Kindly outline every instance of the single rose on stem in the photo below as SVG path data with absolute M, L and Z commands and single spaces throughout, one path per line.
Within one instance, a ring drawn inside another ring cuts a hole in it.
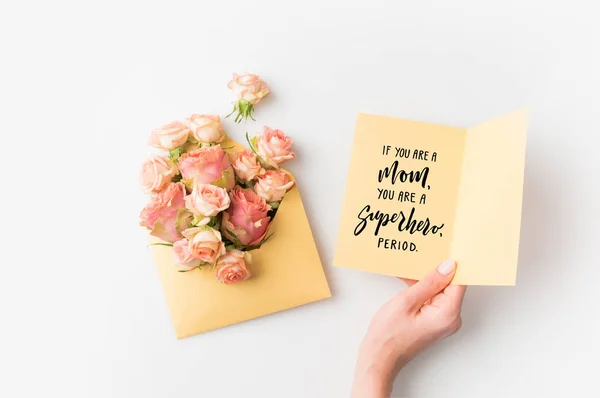
M 170 183 L 165 189 L 152 198 L 145 208 L 141 211 L 140 218 L 140 225 L 149 229 L 151 234 L 167 242 L 173 243 L 181 238 L 181 234 L 176 227 L 176 222 L 179 210 L 185 206 L 185 202 L 184 197 L 186 192 L 185 187 L 182 183 Z
M 231 162 L 238 178 L 243 181 L 249 181 L 253 180 L 258 176 L 263 175 L 265 171 L 261 164 L 258 162 L 256 154 L 247 148 L 231 155 Z
M 266 126 L 264 126 L 263 132 L 253 139 L 251 143 L 254 146 L 257 153 L 266 164 L 274 168 L 278 168 L 278 164 L 295 158 L 295 154 L 291 150 L 293 144 L 293 140 L 287 136 L 280 130 L 274 130 Z
M 261 242 L 265 237 L 270 220 L 266 213 L 271 210 L 271 206 L 267 204 L 265 200 L 249 189 L 244 189 L 237 186 L 230 192 L 231 200 L 231 204 L 228 210 L 223 213 L 221 229 L 225 237 L 236 243 L 246 246 L 255 245 Z
M 251 273 L 248 267 L 251 261 L 251 253 L 238 250 L 229 250 L 217 260 L 216 275 L 218 280 L 225 284 L 231 284 L 243 281 L 251 277 Z
M 254 185 L 254 189 L 257 195 L 263 198 L 268 202 L 277 202 L 281 201 L 286 192 L 293 186 L 294 182 L 286 172 L 282 170 L 269 170 L 262 176 L 258 177 L 256 184 Z
M 220 145 L 200 148 L 182 155 L 178 160 L 178 165 L 186 186 L 191 189 L 198 184 L 212 184 L 223 188 L 230 189 L 234 187 L 235 183 L 235 175 L 228 158 Z
M 193 137 L 200 143 L 221 143 L 225 137 L 225 133 L 218 115 L 206 115 L 194 114 L 184 120 L 184 124 L 189 128 Z
M 226 251 L 220 232 L 207 226 L 190 228 L 182 232 L 184 236 L 189 242 L 189 251 L 193 257 L 203 263 L 214 265 L 219 257 L 224 254 Z
M 253 121 L 254 119 L 252 115 L 254 107 L 260 100 L 269 95 L 270 91 L 265 82 L 256 75 L 254 74 L 243 74 L 239 75 L 234 72 L 233 78 L 228 84 L 228 88 L 232 90 L 238 99 L 234 104 L 234 109 L 227 117 L 236 112 L 235 120 L 236 124 L 243 120 L 246 120 L 249 116 Z
M 185 144 L 191 132 L 184 124 L 178 121 L 174 121 L 170 123 L 152 131 L 149 143 L 153 147 L 169 151 Z
M 164 189 L 167 185 L 177 173 L 177 168 L 173 162 L 169 158 L 155 155 L 152 155 L 142 164 L 142 168 L 140 173 L 140 177 L 142 188 L 145 193 L 157 193 Z
M 194 258 L 189 248 L 189 240 L 184 238 L 174 242 L 173 247 L 173 254 L 177 269 L 178 268 L 182 271 L 189 271 L 199 266 L 202 260 Z
M 194 215 L 208 217 L 212 217 L 225 210 L 230 206 L 230 198 L 226 189 L 209 184 L 198 184 L 194 186 L 192 193 L 185 198 L 186 206 Z

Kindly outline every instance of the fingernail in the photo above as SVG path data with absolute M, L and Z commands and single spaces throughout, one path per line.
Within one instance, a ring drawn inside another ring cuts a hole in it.
M 438 272 L 443 275 L 449 275 L 455 268 L 455 262 L 452 260 L 446 260 L 438 266 Z

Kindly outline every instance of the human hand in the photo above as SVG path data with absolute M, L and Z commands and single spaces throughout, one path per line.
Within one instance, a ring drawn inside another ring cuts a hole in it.
M 353 398 L 381 398 L 389 396 L 394 379 L 400 369 L 421 352 L 436 342 L 458 331 L 461 326 L 461 308 L 466 286 L 449 285 L 454 276 L 456 266 L 454 261 L 448 259 L 420 281 L 403 279 L 410 287 L 396 295 L 377 312 L 361 345 L 352 394 Z

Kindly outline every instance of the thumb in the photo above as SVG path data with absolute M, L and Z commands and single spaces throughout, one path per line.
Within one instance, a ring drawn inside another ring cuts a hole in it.
M 453 260 L 446 260 L 437 267 L 437 269 L 431 272 L 407 290 L 408 295 L 409 294 L 413 296 L 415 309 L 419 308 L 427 301 L 443 290 L 452 280 L 455 272 L 456 265 Z

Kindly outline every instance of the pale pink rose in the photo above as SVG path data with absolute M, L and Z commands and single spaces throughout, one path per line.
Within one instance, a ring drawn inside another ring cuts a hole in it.
M 270 91 L 265 82 L 259 78 L 259 76 L 252 74 L 243 74 L 239 75 L 234 72 L 233 78 L 228 84 L 228 88 L 234 92 L 238 99 L 244 100 L 253 105 L 257 104 L 260 100 L 268 95 Z
M 173 177 L 177 172 L 176 166 L 168 158 L 155 155 L 151 155 L 142 165 L 142 169 L 140 174 L 140 178 L 143 190 L 147 193 L 156 193 L 162 190 L 169 183 L 170 183 Z
M 184 124 L 190 129 L 194 138 L 198 141 L 204 143 L 220 143 L 225 137 L 225 133 L 222 127 L 219 115 L 206 115 L 194 114 L 184 120 Z
M 176 267 L 183 271 L 188 271 L 193 269 L 199 266 L 201 262 L 199 259 L 194 258 L 189 248 L 189 241 L 185 238 L 174 242 L 173 247 L 173 253 Z
M 265 200 L 257 195 L 253 191 L 236 186 L 230 193 L 231 199 L 231 204 L 228 210 L 223 213 L 222 224 L 221 228 L 225 236 L 232 241 L 238 241 L 243 245 L 253 245 L 257 244 L 264 239 L 271 218 L 267 216 L 267 212 L 271 210 L 271 206 L 267 204 Z
M 186 207 L 193 213 L 199 216 L 212 217 L 225 210 L 230 206 L 230 199 L 226 189 L 208 184 L 197 184 L 194 188 L 191 194 L 186 197 Z
M 198 184 L 213 184 L 230 190 L 235 184 L 235 178 L 234 173 L 228 158 L 225 153 L 219 145 L 204 147 L 183 154 L 178 160 L 178 165 L 183 178 L 187 181 L 190 188 Z
M 232 165 L 239 179 L 244 181 L 248 181 L 252 180 L 256 177 L 264 174 L 266 172 L 262 166 L 258 161 L 256 155 L 252 151 L 248 149 L 244 149 L 244 150 L 237 152 L 232 155 Z
M 245 252 L 238 250 L 230 250 L 218 259 L 216 269 L 216 275 L 218 280 L 225 284 L 231 284 L 243 281 L 251 277 L 251 273 L 248 267 L 251 257 L 249 252 Z
M 294 159 L 296 155 L 291 151 L 293 140 L 285 135 L 281 130 L 274 130 L 266 126 L 265 125 L 263 132 L 257 136 L 255 140 L 257 153 L 266 163 L 273 167 L 278 168 L 277 164 L 284 162 L 284 161 Z
M 153 147 L 166 150 L 171 150 L 181 146 L 187 141 L 190 131 L 184 124 L 178 121 L 174 121 L 170 123 L 152 131 L 149 143 Z
M 176 222 L 179 210 L 185 206 L 185 202 L 184 197 L 186 192 L 185 187 L 182 183 L 170 183 L 165 189 L 152 198 L 145 208 L 141 211 L 140 218 L 140 225 L 149 229 L 151 234 L 167 242 L 173 243 L 182 237 L 176 226 Z
M 286 192 L 293 186 L 294 182 L 287 173 L 281 170 L 267 170 L 265 175 L 258 178 L 254 188 L 257 195 L 263 198 L 268 202 L 276 202 L 281 201 Z
M 215 264 L 217 259 L 226 252 L 225 246 L 222 241 L 220 232 L 212 228 L 206 226 L 190 228 L 182 232 L 183 234 L 189 241 L 189 250 L 194 258 L 201 261 L 201 263 Z

